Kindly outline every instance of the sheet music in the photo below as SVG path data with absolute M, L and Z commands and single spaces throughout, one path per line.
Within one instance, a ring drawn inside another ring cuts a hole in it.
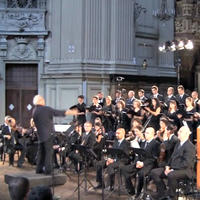
M 140 146 L 137 140 L 133 140 L 130 142 L 130 146 L 133 148 L 140 148 Z
M 68 130 L 68 129 L 71 125 L 66 124 L 68 125 L 61 124 L 58 124 L 54 125 L 54 128 L 56 132 L 64 132 Z

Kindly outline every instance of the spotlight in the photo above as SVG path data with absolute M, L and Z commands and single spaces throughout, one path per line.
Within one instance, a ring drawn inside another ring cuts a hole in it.
M 184 43 L 181 39 L 181 41 L 179 41 L 178 46 L 178 50 L 183 50 L 184 48 Z
M 176 46 L 175 42 L 172 42 L 170 47 L 170 51 L 176 51 Z
M 185 49 L 186 49 L 190 50 L 194 48 L 193 42 L 190 40 L 189 39 L 186 45 L 185 44 Z

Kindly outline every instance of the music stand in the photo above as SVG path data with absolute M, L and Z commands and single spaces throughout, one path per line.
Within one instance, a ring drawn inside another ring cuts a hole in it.
M 69 134 L 74 130 L 74 126 L 73 125 L 65 124 L 67 125 L 63 124 L 55 124 L 54 127 L 55 132 L 57 133 L 61 133 L 61 135 L 68 137 Z M 61 163 L 63 150 L 58 152 L 60 159 L 59 168 L 59 172 L 64 173 L 65 173 L 70 180 L 72 180 L 69 174 L 68 174 L 66 169 L 61 166 Z
M 129 159 L 129 158 L 128 154 L 121 149 L 113 148 L 107 148 L 106 154 L 108 155 L 112 155 L 110 156 L 117 161 L 123 159 L 121 158 L 125 158 Z M 120 197 L 121 185 L 121 179 L 120 164 L 121 163 L 117 162 L 118 166 L 117 165 L 118 179 L 118 194 Z M 112 193 L 114 192 L 114 190 L 109 193 L 105 199 L 104 196 L 104 189 L 102 186 L 102 200 L 109 198 Z M 102 168 L 102 178 L 103 176 L 103 166 Z
M 139 148 L 134 148 L 130 147 L 130 151 L 134 151 L 132 152 L 134 153 L 145 158 L 149 157 L 153 157 L 151 154 L 143 149 Z M 143 189 L 144 187 L 143 194 L 143 199 L 146 199 L 147 195 L 148 197 L 147 191 L 146 178 L 144 175 L 144 177 L 143 184 L 144 182 Z
M 94 186 L 90 180 L 88 179 L 87 174 L 87 161 L 88 155 L 96 157 L 96 154 L 88 147 L 81 145 L 73 145 L 74 148 L 79 151 L 80 154 L 83 159 L 83 163 L 84 175 L 82 180 L 80 183 L 80 161 L 78 161 L 78 183 L 77 187 L 74 191 L 75 193 L 78 189 L 78 200 L 80 200 L 80 188 L 84 182 L 85 186 L 84 184 L 84 190 L 86 194 L 88 191 L 88 182 L 89 184 L 93 189 L 94 187 Z

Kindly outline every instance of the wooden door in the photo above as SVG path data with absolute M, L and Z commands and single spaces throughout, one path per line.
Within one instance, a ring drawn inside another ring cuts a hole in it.
M 17 123 L 24 127 L 29 127 L 29 122 L 32 115 L 33 104 L 32 102 L 33 98 L 37 93 L 38 88 L 37 83 L 37 65 L 29 64 L 10 64 L 6 66 L 6 115 L 10 115 L 16 119 Z

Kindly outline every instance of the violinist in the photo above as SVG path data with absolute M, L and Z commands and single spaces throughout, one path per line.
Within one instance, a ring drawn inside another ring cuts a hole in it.
M 160 154 L 158 159 L 158 163 L 159 167 L 164 167 L 168 162 L 173 152 L 175 147 L 178 142 L 179 141 L 177 136 L 175 135 L 176 127 L 175 128 L 172 124 L 168 124 L 163 135 L 163 141 L 160 146 Z
M 34 124 L 33 118 L 31 118 L 30 123 L 30 128 L 26 129 L 24 133 L 24 139 L 25 137 L 24 144 L 24 145 L 27 151 L 26 157 L 27 157 L 29 163 L 32 164 L 36 164 L 36 158 L 38 142 L 37 135 L 37 128 L 35 126 L 35 122 Z
M 4 136 L 6 139 L 7 153 L 8 151 L 9 157 L 9 165 L 14 165 L 14 155 L 17 150 L 19 150 L 21 152 L 20 156 L 18 160 L 17 167 L 22 168 L 22 166 L 25 160 L 24 160 L 26 153 L 26 149 L 23 145 L 20 140 L 23 137 L 24 133 L 24 129 L 21 128 L 16 125 L 16 120 L 13 118 L 9 118 L 9 125 L 11 129 L 11 132 L 4 135 Z
M 160 117 L 160 123 L 159 121 L 160 128 L 156 133 L 156 137 L 155 135 L 156 140 L 158 140 L 160 142 L 164 141 L 163 140 L 163 136 L 166 128 L 169 122 L 168 121 L 166 118 L 162 117 L 161 119 Z
M 97 160 L 101 160 L 101 153 L 105 146 L 106 139 L 104 134 L 103 132 L 103 128 L 100 123 L 95 123 L 94 128 L 94 132 L 96 137 L 96 141 L 93 148 L 95 153 L 96 153 L 97 157 Z
M 128 137 L 125 139 L 130 141 L 130 146 L 134 148 L 140 148 L 141 145 L 144 141 L 145 143 L 145 138 L 143 133 L 142 132 L 143 127 L 141 126 L 138 126 L 134 127 L 133 131 L 129 131 L 129 135 L 130 133 L 129 137 Z

